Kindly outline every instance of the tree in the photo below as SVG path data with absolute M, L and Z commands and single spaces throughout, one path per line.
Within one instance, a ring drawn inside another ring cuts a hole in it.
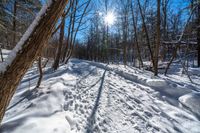
M 158 62 L 159 56 L 160 42 L 160 21 L 161 23 L 160 18 L 160 4 L 161 0 L 157 0 L 157 25 L 156 29 L 157 33 L 157 42 L 155 43 L 157 43 L 155 48 L 155 52 L 154 61 L 155 61 L 154 66 L 155 64 L 154 69 L 154 75 L 157 76 L 158 74 Z
M 135 17 L 133 8 L 133 4 L 131 2 L 131 7 L 132 19 L 133 23 L 134 33 L 135 40 L 137 51 L 137 55 L 140 62 L 141 67 L 143 67 L 143 63 L 141 55 L 141 52 L 139 46 L 138 39 L 137 26 L 137 22 L 135 21 Z
M 2 50 L 0 45 L 0 52 L 1 60 L 3 63 L 4 60 Z
M 142 11 L 142 8 L 139 0 L 137 0 L 139 8 L 140 13 L 142 20 L 143 27 L 145 32 L 147 44 L 150 54 L 151 59 L 153 64 L 153 67 L 155 67 L 155 63 L 152 49 L 151 47 L 149 35 L 145 21 L 145 17 Z
M 12 44 L 14 47 L 16 40 L 16 21 L 17 7 L 17 1 L 16 0 L 14 1 L 13 14 L 13 30 L 12 28 L 13 32 L 13 40 Z
M 198 57 L 197 62 L 198 60 L 198 67 L 200 67 L 200 3 L 199 0 L 197 4 L 198 4 L 197 10 L 198 8 L 198 14 L 197 18 L 198 16 L 197 21 L 197 40 L 198 50 L 197 48 Z
M 128 32 L 128 27 L 129 23 L 128 19 L 129 13 L 129 4 L 128 0 L 121 0 L 122 10 L 122 24 L 123 38 L 123 42 L 122 40 L 123 44 L 123 60 L 125 67 L 127 64 L 127 48 Z
M 168 32 L 167 34 L 168 28 L 167 30 L 168 26 L 168 22 L 167 24 L 168 20 L 168 13 L 169 1 L 171 0 L 163 0 L 161 1 L 162 9 L 162 17 L 161 15 L 162 19 L 162 29 L 163 27 L 162 32 L 163 34 L 162 39 L 163 41 L 167 41 L 168 39 Z M 162 60 L 165 60 L 166 56 L 166 47 L 164 46 L 163 45 L 162 49 L 161 53 L 160 53 L 162 57 Z
M 78 21 L 77 27 L 75 28 L 76 17 L 74 13 L 72 28 L 71 39 L 69 44 L 70 44 L 69 52 L 68 53 L 66 59 L 65 64 L 69 62 L 68 61 L 72 55 L 73 50 L 75 45 L 75 41 L 77 36 L 77 34 L 80 29 L 84 16 L 87 15 L 87 11 L 88 7 L 90 4 L 91 0 L 88 0 L 86 3 L 86 5 L 83 10 L 83 12 L 80 17 Z M 75 13 L 77 10 L 77 6 L 76 8 L 75 6 Z M 76 4 L 76 7 L 78 4 L 78 1 Z
M 0 2 L 0 35 L 1 33 L 0 39 L 0 43 L 2 43 L 3 48 L 12 49 L 14 46 L 15 48 L 16 43 L 21 37 L 26 30 L 27 28 L 33 20 L 36 14 L 40 9 L 41 8 L 41 4 L 40 0 L 4 0 Z
M 39 55 L 38 62 L 39 76 L 38 82 L 37 83 L 36 88 L 39 88 L 40 85 L 43 77 L 42 64 L 42 57 L 40 56 Z
M 5 71 L 1 71 L 0 76 L 0 123 L 1 123 L 7 107 L 16 89 L 22 78 L 28 69 L 33 63 L 36 58 L 40 55 L 46 43 L 50 37 L 53 30 L 59 17 L 61 16 L 65 7 L 68 2 L 68 0 L 60 0 L 52 1 L 50 0 L 48 5 L 48 9 L 45 5 L 39 15 L 33 22 L 18 44 L 18 48 L 20 44 L 22 46 L 21 50 L 17 51 L 16 56 L 11 62 L 9 66 L 3 64 L 5 67 Z M 27 36 L 28 33 L 28 38 Z
M 53 67 L 54 70 L 57 70 L 58 69 L 61 56 L 62 47 L 63 45 L 64 35 L 65 31 L 64 33 L 65 25 L 65 16 L 63 15 L 62 17 L 60 30 L 59 45 L 58 45 L 56 57 L 52 67 Z

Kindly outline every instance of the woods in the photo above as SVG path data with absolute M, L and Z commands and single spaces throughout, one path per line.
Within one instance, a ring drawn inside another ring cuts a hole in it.
M 194 77 L 200 74 L 192 71 L 198 71 L 200 64 L 200 4 L 199 0 L 174 1 L 172 0 L 88 0 L 49 0 L 45 1 L 35 0 L 4 0 L 0 2 L 0 125 L 3 120 L 3 118 L 11 100 L 22 80 L 30 69 L 37 67 L 37 80 L 33 79 L 35 90 L 39 90 L 42 84 L 43 78 L 48 79 L 47 75 L 50 73 L 56 75 L 67 65 L 65 73 L 75 73 L 71 70 L 75 70 L 77 75 L 84 73 L 80 66 L 78 71 L 74 65 L 81 60 L 85 60 L 93 62 L 95 67 L 100 66 L 106 70 L 98 82 L 91 86 L 91 88 L 101 81 L 98 99 L 101 91 L 106 71 L 114 72 L 124 78 L 139 83 L 143 85 L 148 85 L 154 89 L 161 87 L 165 83 L 171 82 L 168 76 L 186 76 L 190 83 L 186 83 L 182 86 L 191 85 L 198 85 L 198 78 Z M 152 84 L 151 80 L 131 75 L 133 72 L 130 68 L 135 70 L 135 73 L 141 73 L 142 76 L 148 73 L 153 80 L 161 79 L 161 86 Z M 120 71 L 114 67 L 116 65 L 120 70 L 123 65 L 124 68 Z M 65 78 L 61 77 L 65 86 Z M 11 51 L 7 56 L 6 50 Z M 77 85 L 80 79 L 76 79 Z M 179 97 L 172 97 L 177 100 Z M 169 84 L 173 87 L 177 85 Z M 91 69 L 89 73 L 94 72 Z M 101 65 L 94 64 L 98 63 Z
M 168 62 L 173 54 L 174 49 L 176 49 L 176 44 L 173 42 L 177 42 L 184 29 L 184 31 L 179 50 L 184 51 L 183 49 L 185 49 L 183 45 L 187 45 L 194 56 L 194 60 L 198 59 L 199 52 L 197 51 L 198 47 L 198 24 L 195 22 L 198 22 L 198 10 L 197 8 L 199 4 L 198 1 L 188 1 L 187 5 L 186 5 L 175 12 L 173 10 L 174 6 L 170 0 L 165 0 L 154 2 L 146 1 L 142 2 L 142 5 L 140 0 L 135 1 L 127 0 L 125 1 L 120 1 L 113 3 L 113 1 L 107 2 L 108 8 L 112 3 L 121 10 L 117 10 L 113 9 L 110 11 L 117 20 L 114 24 L 108 26 L 109 28 L 109 33 L 104 25 L 104 21 L 102 18 L 103 11 L 96 9 L 94 12 L 94 16 L 91 21 L 89 32 L 89 35 L 85 37 L 85 41 L 80 43 L 80 45 L 77 45 L 77 52 L 75 52 L 75 57 L 80 57 L 84 59 L 107 62 L 106 54 L 102 53 L 108 53 L 109 63 L 123 62 L 124 66 L 131 63 L 133 67 L 134 66 L 139 67 L 141 66 L 146 69 L 153 71 L 156 75 L 161 67 L 163 67 L 163 63 Z M 192 20 L 191 18 L 186 26 L 186 24 L 192 10 L 196 10 L 192 14 Z M 104 1 L 100 4 L 105 7 Z M 152 4 L 156 4 L 158 6 L 153 6 Z M 147 66 L 147 62 L 152 62 L 149 64 Z M 184 56 L 183 52 L 180 56 Z M 197 27 L 193 29 L 190 27 Z M 192 46 L 188 46 L 192 43 Z M 113 10 L 115 10 L 113 14 Z

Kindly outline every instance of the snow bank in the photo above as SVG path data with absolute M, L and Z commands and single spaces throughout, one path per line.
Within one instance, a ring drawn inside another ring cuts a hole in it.
M 162 87 L 167 86 L 167 82 L 165 80 L 159 79 L 147 79 L 146 84 L 153 87 Z
M 4 49 L 2 49 L 3 60 L 8 57 L 8 56 L 10 52 L 10 50 Z M 0 65 L 2 61 L 2 60 L 0 56 Z
M 27 41 L 30 35 L 31 35 L 35 28 L 38 24 L 41 19 L 45 14 L 48 8 L 52 4 L 52 0 L 47 0 L 49 1 L 45 4 L 43 6 L 39 13 L 38 13 L 36 17 L 32 23 L 26 31 L 20 40 L 15 47 L 10 53 L 6 59 L 5 62 L 1 63 L 0 64 L 0 73 L 4 73 L 2 72 L 6 71 L 7 67 L 11 65 L 12 62 L 15 58 L 17 54 L 18 53 L 19 53 L 23 46 L 25 42 L 26 41 Z
M 179 98 L 179 100 L 183 105 L 187 107 L 192 111 L 200 116 L 200 93 L 193 93 L 195 92 L 184 95 Z
M 86 62 L 90 63 L 90 64 L 98 67 L 109 71 L 113 71 L 117 74 L 118 74 L 123 77 L 129 80 L 143 84 L 153 87 L 164 87 L 168 85 L 166 81 L 162 79 L 158 79 L 153 77 L 151 77 L 151 79 L 148 77 L 143 76 L 145 75 L 141 75 L 134 73 L 125 72 L 123 69 L 124 68 L 121 68 L 122 70 L 114 68 L 114 67 L 109 66 L 102 63 L 99 63 L 87 61 Z
M 65 113 L 61 112 L 59 112 L 51 116 L 47 117 L 35 117 L 29 118 L 20 126 L 16 126 L 18 127 L 11 132 L 15 133 L 70 133 L 70 126 L 68 122 L 66 121 L 65 117 Z M 19 123 L 21 123 L 20 121 Z
M 9 54 L 11 51 L 6 49 L 2 49 L 2 54 L 5 55 Z
M 64 104 L 65 98 L 64 93 L 65 85 L 61 82 L 50 84 L 52 83 L 46 83 L 46 86 L 48 86 L 48 88 L 44 87 L 32 90 L 30 94 L 32 94 L 27 96 L 28 101 L 27 102 L 23 102 L 19 99 L 23 99 L 24 95 L 22 93 L 20 98 L 14 100 L 21 101 L 19 105 L 14 105 L 19 107 L 17 107 L 9 109 L 9 112 L 7 112 L 6 117 L 8 117 L 3 120 L 3 124 L 0 130 L 1 133 L 6 133 L 10 132 L 15 133 L 23 133 L 21 132 L 28 133 L 71 133 L 71 129 L 72 129 L 76 122 L 73 118 L 73 114 L 69 112 L 64 111 L 63 106 L 64 108 Z M 58 80 L 61 81 L 63 80 Z
M 190 73 L 193 75 L 200 75 L 200 68 L 191 68 L 190 66 L 189 70 L 189 74 Z

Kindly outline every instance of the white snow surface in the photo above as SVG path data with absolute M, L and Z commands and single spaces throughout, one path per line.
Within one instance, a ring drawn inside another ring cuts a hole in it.
M 11 65 L 12 62 L 15 58 L 18 52 L 20 52 L 20 50 L 21 50 L 23 46 L 25 41 L 27 41 L 29 37 L 33 32 L 35 28 L 38 24 L 38 23 L 40 20 L 45 14 L 48 8 L 52 3 L 52 0 L 47 0 L 47 1 L 43 6 L 39 13 L 36 16 L 36 17 L 32 23 L 23 35 L 22 37 L 15 47 L 9 54 L 7 58 L 6 58 L 4 62 L 0 63 L 0 73 L 2 73 L 6 71 L 7 67 Z
M 200 116 L 200 93 L 190 93 L 185 95 L 184 95 L 179 98 L 179 101 L 185 106 L 192 110 L 192 111 Z
M 75 59 L 71 59 L 68 65 L 63 65 L 54 73 L 50 68 L 46 68 L 41 88 L 34 89 L 38 76 L 37 63 L 28 71 L 17 90 L 6 112 L 0 131 L 2 133 L 87 133 L 167 133 L 199 133 L 200 129 L 200 117 L 198 116 L 200 99 L 195 97 L 200 87 L 185 81 L 162 76 L 156 77 L 150 72 L 127 66 L 119 65 L 110 65 Z M 194 108 L 190 102 L 198 103 Z

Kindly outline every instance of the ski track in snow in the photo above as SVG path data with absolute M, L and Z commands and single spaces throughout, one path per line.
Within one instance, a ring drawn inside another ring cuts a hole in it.
M 155 91 L 149 87 L 138 84 L 127 80 L 111 71 L 109 71 L 99 68 L 93 68 L 87 76 L 82 76 L 78 77 L 73 89 L 68 93 L 66 95 L 66 99 L 69 99 L 66 105 L 65 110 L 75 111 L 76 116 L 74 117 L 78 118 L 76 129 L 77 131 L 82 132 L 84 131 L 89 133 L 92 132 L 106 132 L 115 133 L 122 132 L 126 133 L 145 132 L 143 133 L 150 132 L 189 132 L 191 128 L 187 127 L 183 128 L 181 127 L 185 120 L 187 121 L 193 120 L 199 122 L 196 118 L 193 118 L 191 112 L 186 112 L 178 108 L 171 105 L 167 105 L 167 102 L 159 99 L 156 95 L 156 91 Z M 176 120 L 176 110 L 183 113 L 180 117 L 181 122 Z M 80 71 L 83 67 L 81 63 L 80 66 L 76 67 L 74 71 Z M 164 106 L 167 106 L 173 111 L 167 112 L 169 109 L 165 110 Z M 168 113 L 175 113 L 175 115 L 170 116 Z M 158 105 L 162 105 L 161 107 Z M 161 108 L 163 105 L 163 109 Z
M 48 83 L 47 88 L 51 88 L 57 81 L 63 84 L 63 88 L 64 102 L 62 107 L 64 111 L 73 113 L 74 122 L 70 117 L 66 116 L 66 120 L 70 123 L 71 131 L 79 133 L 101 133 L 105 132 L 112 133 L 179 133 L 198 133 L 200 130 L 200 122 L 196 116 L 190 111 L 178 104 L 174 105 L 167 101 L 165 97 L 161 96 L 160 93 L 153 88 L 140 83 L 128 80 L 111 70 L 106 70 L 84 61 L 76 60 L 71 60 L 67 68 L 65 67 L 54 77 L 49 76 L 50 74 L 45 75 L 44 80 L 42 84 Z M 7 117 L 8 121 L 14 117 L 8 110 Z M 14 114 L 19 114 L 24 111 L 22 110 Z M 21 99 L 19 102 L 23 103 L 25 99 Z M 10 106 L 11 110 L 16 106 L 14 105 Z M 69 74 L 73 75 L 73 78 L 69 78 Z M 2 126 L 6 127 L 6 123 Z M 7 131 L 4 127 L 3 131 Z M 21 85 L 23 87 L 23 80 Z

